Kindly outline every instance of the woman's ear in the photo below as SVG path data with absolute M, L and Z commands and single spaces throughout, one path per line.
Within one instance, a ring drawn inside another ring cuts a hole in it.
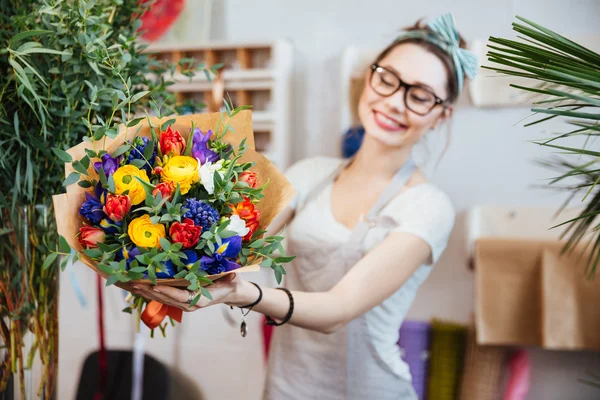
M 451 104 L 443 109 L 443 111 L 436 120 L 436 121 L 432 127 L 433 130 L 437 129 L 438 126 L 450 120 L 452 116 L 454 111 L 454 108 Z

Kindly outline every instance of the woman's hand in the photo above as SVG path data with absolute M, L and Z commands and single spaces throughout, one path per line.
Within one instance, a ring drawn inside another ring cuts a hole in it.
M 249 304 L 255 301 L 258 296 L 258 289 L 253 285 L 246 281 L 239 279 L 235 273 L 231 273 L 214 282 L 213 284 L 205 287 L 211 295 L 212 301 L 203 295 L 193 307 L 187 303 L 190 297 L 190 291 L 186 289 L 182 289 L 169 286 L 161 285 L 154 286 L 141 284 L 133 285 L 134 293 L 148 299 L 157 301 L 164 304 L 177 307 L 185 311 L 194 311 L 198 309 L 222 303 L 234 306 L 240 306 Z
M 190 290 L 162 285 L 155 286 L 143 284 L 137 284 L 133 286 L 133 292 L 147 299 L 154 300 L 167 305 L 177 307 L 185 311 L 192 311 L 209 306 L 227 302 L 234 299 L 237 289 L 241 281 L 234 272 L 225 276 L 214 282 L 213 284 L 206 287 L 212 297 L 212 301 L 203 295 L 193 307 L 187 303 L 190 297 Z M 194 294 L 192 298 L 196 297 Z

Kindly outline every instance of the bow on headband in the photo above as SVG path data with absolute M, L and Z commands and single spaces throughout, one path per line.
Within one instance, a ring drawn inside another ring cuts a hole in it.
M 426 40 L 439 47 L 451 57 L 455 66 L 457 80 L 459 92 L 463 89 L 463 76 L 466 75 L 472 79 L 476 76 L 479 63 L 477 56 L 472 52 L 468 50 L 460 48 L 460 37 L 456 27 L 454 16 L 450 12 L 433 18 L 428 21 L 427 26 L 430 31 L 425 30 L 417 31 L 406 31 L 395 40 L 400 41 L 407 38 L 417 38 Z

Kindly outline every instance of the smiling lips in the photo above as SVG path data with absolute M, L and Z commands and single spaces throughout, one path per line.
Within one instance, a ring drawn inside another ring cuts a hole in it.
M 386 131 L 391 132 L 399 132 L 407 130 L 407 126 L 383 113 L 373 110 L 374 119 L 378 126 Z

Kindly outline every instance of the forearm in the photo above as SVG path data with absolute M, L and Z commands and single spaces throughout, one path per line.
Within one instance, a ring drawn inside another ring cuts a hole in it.
M 288 323 L 300 327 L 325 333 L 331 333 L 348 322 L 348 311 L 339 295 L 332 292 L 307 292 L 291 291 L 294 301 L 294 308 L 292 317 Z M 253 307 L 253 311 L 259 312 L 279 321 L 284 319 L 288 312 L 290 304 L 287 294 L 283 291 L 275 289 L 262 287 L 263 297 L 259 304 Z M 234 306 L 243 306 L 253 303 L 258 297 L 259 293 L 257 288 L 249 282 L 241 280 L 233 298 L 225 303 Z

